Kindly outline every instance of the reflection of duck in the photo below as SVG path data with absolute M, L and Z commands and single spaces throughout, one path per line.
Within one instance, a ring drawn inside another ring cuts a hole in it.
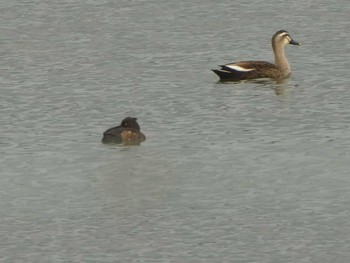
M 105 143 L 117 143 L 127 145 L 135 145 L 139 144 L 145 140 L 146 138 L 144 134 L 140 131 L 140 127 L 138 123 L 137 122 L 137 118 L 128 117 L 124 119 L 123 119 L 120 125 L 109 129 L 104 132 L 102 142 Z
M 236 81 L 248 79 L 268 78 L 277 79 L 282 79 L 287 77 L 290 75 L 291 71 L 289 64 L 284 52 L 284 47 L 286 44 L 299 45 L 301 44 L 292 39 L 288 32 L 284 30 L 280 30 L 274 34 L 271 41 L 275 59 L 275 64 L 263 61 L 243 61 L 221 65 L 221 69 L 214 69 L 213 71 L 219 76 L 221 81 Z

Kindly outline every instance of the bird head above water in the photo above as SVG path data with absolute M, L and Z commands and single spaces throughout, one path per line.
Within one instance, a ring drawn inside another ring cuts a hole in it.
M 123 119 L 121 123 L 121 127 L 126 128 L 138 130 L 140 130 L 140 127 L 138 123 L 137 122 L 137 118 L 129 117 L 127 117 Z
M 299 45 L 300 47 L 301 43 L 294 41 L 290 35 L 286 30 L 279 30 L 273 35 L 272 40 L 272 45 L 283 45 L 283 46 L 287 44 L 298 45 Z

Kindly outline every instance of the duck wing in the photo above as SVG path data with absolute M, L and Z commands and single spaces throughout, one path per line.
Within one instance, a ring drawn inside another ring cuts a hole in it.
M 105 143 L 122 143 L 123 138 L 122 137 L 121 135 L 124 130 L 124 128 L 120 126 L 115 126 L 117 127 L 110 128 L 106 130 L 103 134 L 102 142 Z
M 259 72 L 269 70 L 276 70 L 276 66 L 273 64 L 269 62 L 261 61 L 239 61 L 241 62 L 236 62 L 223 65 L 220 66 L 222 70 L 225 70 L 233 72 L 248 72 L 257 71 Z
M 120 135 L 121 133 L 124 129 L 124 128 L 120 126 L 115 126 L 117 127 L 113 127 L 108 129 L 104 132 L 104 135 Z
M 220 77 L 221 80 L 233 80 L 233 81 L 249 79 L 268 78 L 273 78 L 278 71 L 275 65 L 271 63 L 263 61 L 241 61 L 239 62 L 231 63 L 223 65 L 220 65 L 221 69 L 212 70 Z

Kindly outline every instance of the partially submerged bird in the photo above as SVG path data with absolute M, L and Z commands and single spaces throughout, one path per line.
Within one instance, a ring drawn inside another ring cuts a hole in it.
M 112 143 L 128 145 L 137 145 L 144 141 L 146 138 L 144 134 L 140 131 L 140 127 L 138 123 L 137 122 L 137 118 L 127 117 L 122 120 L 122 121 L 120 125 L 109 129 L 104 132 L 103 135 L 102 142 L 105 143 Z
M 285 44 L 300 45 L 301 44 L 293 40 L 289 33 L 284 30 L 280 30 L 274 34 L 271 41 L 275 59 L 275 64 L 263 61 L 243 61 L 221 65 L 221 69 L 213 69 L 212 71 L 216 73 L 220 78 L 221 81 L 237 81 L 251 79 L 267 78 L 276 79 L 282 79 L 288 77 L 291 73 L 291 69 L 287 59 L 285 55 L 284 48 Z

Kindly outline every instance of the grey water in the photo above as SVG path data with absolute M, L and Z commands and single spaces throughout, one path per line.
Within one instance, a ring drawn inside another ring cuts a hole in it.
M 38 1 L 3 0 L 0 4 L 0 218 L 0 262 L 294 262 L 350 262 L 350 51 L 350 6 L 347 0 L 238 1 L 87 0 Z M 268 80 L 221 84 L 211 70 L 220 64 L 243 60 L 273 60 L 270 42 L 271 36 L 279 29 L 288 30 L 293 38 L 304 46 L 286 46 L 286 53 L 292 69 L 292 76 L 284 84 Z M 125 116 L 135 116 L 147 138 L 142 145 L 129 147 L 102 145 L 101 140 L 103 131 L 118 124 Z

